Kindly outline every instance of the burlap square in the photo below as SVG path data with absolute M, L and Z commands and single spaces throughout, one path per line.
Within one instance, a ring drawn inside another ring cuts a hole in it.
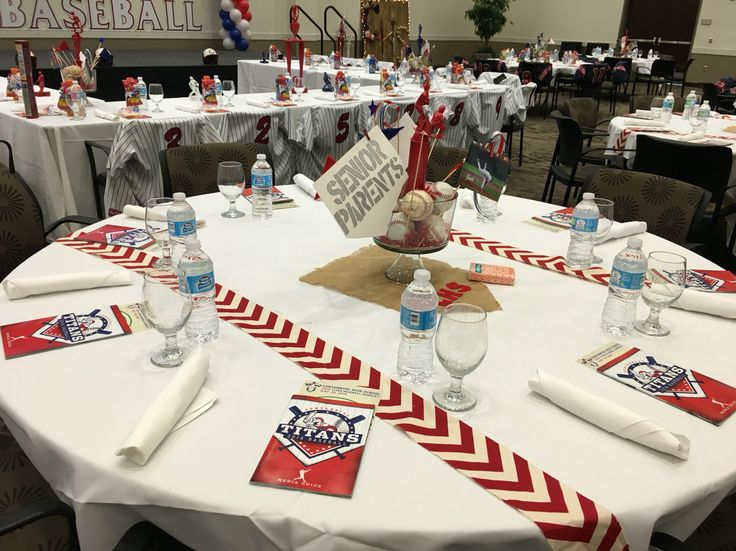
M 360 249 L 351 255 L 333 261 L 301 277 L 300 280 L 307 283 L 326 287 L 356 298 L 384 306 L 398 311 L 405 286 L 388 280 L 384 273 L 394 260 L 396 255 L 372 244 Z M 476 305 L 488 313 L 502 309 L 486 284 L 476 281 L 468 281 L 467 270 L 455 268 L 444 262 L 423 258 L 424 265 L 432 273 L 431 281 L 438 293 L 441 307 L 452 302 L 462 302 Z

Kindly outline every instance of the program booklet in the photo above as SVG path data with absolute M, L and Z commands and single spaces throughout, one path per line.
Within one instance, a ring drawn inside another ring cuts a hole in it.
M 705 292 L 736 293 L 736 275 L 726 270 L 687 270 L 686 283 L 687 288 Z
M 296 207 L 296 205 L 293 198 L 288 196 L 275 186 L 272 189 L 272 205 L 274 209 L 289 208 Z M 252 204 L 252 188 L 245 188 L 243 191 L 243 196 Z
M 611 378 L 703 419 L 718 426 L 736 410 L 736 388 L 700 373 L 634 347 L 614 342 L 610 343 L 580 358 L 577 362 L 594 369 Z
M 343 497 L 351 497 L 376 406 L 381 398 L 378 390 L 321 382 L 307 382 L 291 399 L 287 408 L 270 439 L 267 447 L 251 479 L 251 483 L 267 485 Z
M 154 241 L 146 231 L 145 229 L 106 224 L 92 231 L 79 234 L 78 239 L 89 241 L 122 246 L 138 249 L 142 249 L 151 245 Z
M 120 336 L 147 329 L 148 325 L 141 314 L 139 303 L 129 305 L 115 305 L 31 320 L 0 326 L 0 334 L 6 359 L 8 359 L 103 339 Z
M 570 228 L 574 207 L 566 208 L 553 211 L 547 214 L 539 216 L 534 216 L 532 220 L 564 229 L 568 229 Z

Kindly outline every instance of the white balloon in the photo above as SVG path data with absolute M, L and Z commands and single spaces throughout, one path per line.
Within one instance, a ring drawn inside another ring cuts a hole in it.
M 242 14 L 240 10 L 236 9 L 232 9 L 230 12 L 230 18 L 233 22 L 237 24 L 238 22 L 242 20 Z
M 233 50 L 235 47 L 235 42 L 229 37 L 224 39 L 223 40 L 223 47 L 227 50 Z
M 249 40 L 251 39 L 252 33 L 250 30 L 247 30 L 243 35 Z
M 221 0 L 221 6 L 222 10 L 226 11 L 230 11 L 234 8 L 234 4 L 233 0 Z
M 236 28 L 241 32 L 244 36 L 246 32 L 249 31 L 250 24 L 251 23 L 244 19 L 242 19 L 238 22 L 237 23 Z
M 223 28 L 222 28 L 218 31 L 220 38 L 224 39 L 229 37 L 229 31 Z

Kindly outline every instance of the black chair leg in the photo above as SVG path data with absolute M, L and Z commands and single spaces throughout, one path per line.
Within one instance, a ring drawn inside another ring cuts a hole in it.
M 519 167 L 523 166 L 522 165 L 523 159 L 523 154 L 524 132 L 524 125 L 522 124 L 520 128 L 519 149 Z
M 514 127 L 513 122 L 511 122 L 508 128 L 507 151 L 507 153 L 510 161 L 511 157 L 512 159 L 513 140 Z

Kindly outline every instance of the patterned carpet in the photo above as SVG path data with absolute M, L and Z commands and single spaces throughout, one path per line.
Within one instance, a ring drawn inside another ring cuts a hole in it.
M 556 125 L 553 119 L 542 117 L 540 112 L 532 110 L 526 122 L 524 133 L 524 155 L 522 167 L 518 167 L 519 134 L 515 132 L 512 156 L 513 168 L 507 193 L 511 195 L 540 200 L 557 135 Z M 3 512 L 14 511 L 26 505 L 53 495 L 52 490 L 30 462 L 4 424 L 0 419 L 0 520 Z M 736 493 L 724 500 L 687 541 L 694 551 L 736 551 Z M 60 518 L 48 518 L 0 538 L 0 551 L 65 551 L 69 549 L 69 534 L 65 521 Z M 610 118 L 606 102 L 602 102 L 599 120 Z M 615 113 L 620 114 L 628 112 L 628 105 L 619 101 Z M 554 201 L 561 202 L 565 186 L 559 186 Z M 604 145 L 602 140 L 597 145 Z

